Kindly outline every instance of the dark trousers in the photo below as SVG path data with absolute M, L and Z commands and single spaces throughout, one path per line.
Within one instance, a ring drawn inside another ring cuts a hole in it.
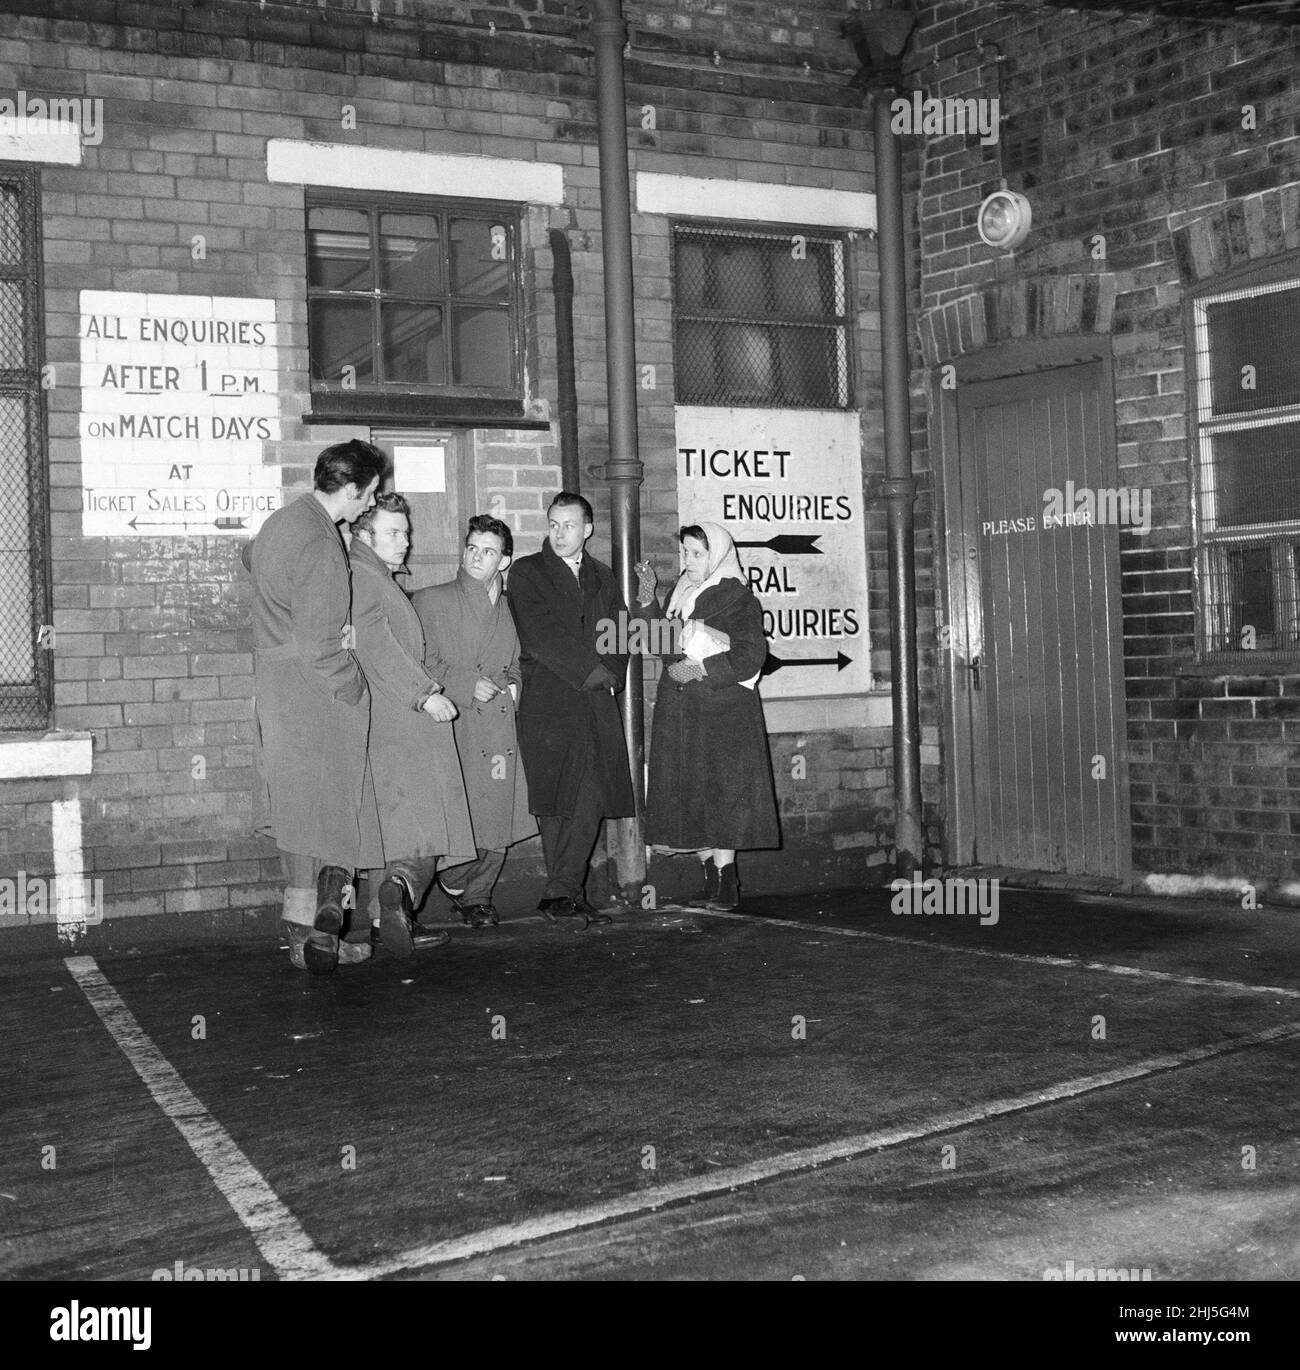
M 369 923 L 378 921 L 380 916 L 379 889 L 385 878 L 389 876 L 398 875 L 404 878 L 412 894 L 413 908 L 419 909 L 435 877 L 439 860 L 438 856 L 393 859 L 384 870 L 367 870 L 368 892 L 367 910 L 368 920 L 356 919 L 358 929 L 368 934 Z
M 467 863 L 442 871 L 442 882 L 445 887 L 464 890 L 459 899 L 461 904 L 467 906 L 490 905 L 492 893 L 505 861 L 506 853 L 504 849 L 477 849 L 478 855 L 475 861 Z
M 569 816 L 539 815 L 537 819 L 541 836 L 548 879 L 543 898 L 582 898 L 588 865 L 603 818 L 603 805 L 600 794 L 591 785 L 583 783 L 580 788 L 574 812 Z

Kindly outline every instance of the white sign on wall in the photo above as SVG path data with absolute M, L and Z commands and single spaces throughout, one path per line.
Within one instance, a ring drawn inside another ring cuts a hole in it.
M 278 354 L 274 301 L 225 297 L 84 291 L 80 294 L 82 529 L 84 536 L 131 536 L 250 535 L 282 502 L 280 468 L 263 464 L 264 445 L 279 439 Z
M 857 412 L 676 407 L 678 511 L 683 525 L 705 520 L 721 523 L 736 541 L 739 559 L 763 608 L 772 670 L 761 682 L 762 695 L 769 699 L 869 693 L 872 684 L 867 641 L 867 586 L 859 421 Z

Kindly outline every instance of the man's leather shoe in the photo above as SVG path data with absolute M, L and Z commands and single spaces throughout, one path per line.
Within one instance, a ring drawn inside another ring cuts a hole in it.
M 334 935 L 314 930 L 309 930 L 302 946 L 302 952 L 306 968 L 313 975 L 324 975 L 332 973 L 337 967 L 339 960 L 339 939 Z
M 471 927 L 481 927 L 487 925 L 491 920 L 488 906 L 481 904 L 464 904 L 459 906 L 459 912 L 464 925 Z
M 316 931 L 337 936 L 343 925 L 343 892 L 350 883 L 348 873 L 336 865 L 324 865 L 319 872 L 317 882 L 317 906 L 314 921 Z
M 579 913 L 570 897 L 553 897 L 540 900 L 537 908 L 549 922 L 554 923 L 557 917 L 574 917 Z
M 594 907 L 584 898 L 579 898 L 572 901 L 575 914 L 580 914 L 586 918 L 585 927 L 613 924 L 613 918 Z
M 437 930 L 424 927 L 417 923 L 412 923 L 411 928 L 412 944 L 415 951 L 423 950 L 446 945 L 451 941 L 449 933 L 444 930 Z
M 403 959 L 411 957 L 414 949 L 412 926 L 413 907 L 410 894 L 404 881 L 394 875 L 383 880 L 379 892 L 381 946 L 385 952 Z

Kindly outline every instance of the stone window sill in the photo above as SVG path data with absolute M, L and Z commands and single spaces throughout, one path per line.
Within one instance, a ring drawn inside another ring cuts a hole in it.
M 91 774 L 93 762 L 93 733 L 82 731 L 53 731 L 41 734 L 37 733 L 0 735 L 0 780 L 38 779 Z

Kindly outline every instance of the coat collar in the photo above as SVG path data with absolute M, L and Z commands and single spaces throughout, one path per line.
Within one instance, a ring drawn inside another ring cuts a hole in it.
M 385 579 L 392 580 L 392 573 L 375 551 L 359 537 L 354 535 L 349 543 L 349 556 L 355 566 L 380 575 Z
M 553 582 L 562 588 L 562 592 L 580 597 L 595 590 L 597 578 L 595 567 L 584 543 L 579 570 L 579 577 L 575 579 L 569 564 L 556 554 L 547 537 L 541 551 L 542 562 Z
M 701 590 L 692 609 L 691 617 L 696 618 L 706 617 L 728 611 L 740 600 L 751 593 L 747 584 L 730 578 L 715 585 Z
M 502 581 L 501 590 L 494 605 L 489 592 L 488 585 L 472 577 L 462 566 L 457 572 L 456 583 L 460 591 L 476 614 L 486 614 L 501 605 L 505 587 Z
M 313 492 L 301 497 L 301 501 L 313 517 L 330 530 L 338 537 L 342 546 L 342 534 L 339 526 L 331 517 L 319 500 L 315 496 Z

